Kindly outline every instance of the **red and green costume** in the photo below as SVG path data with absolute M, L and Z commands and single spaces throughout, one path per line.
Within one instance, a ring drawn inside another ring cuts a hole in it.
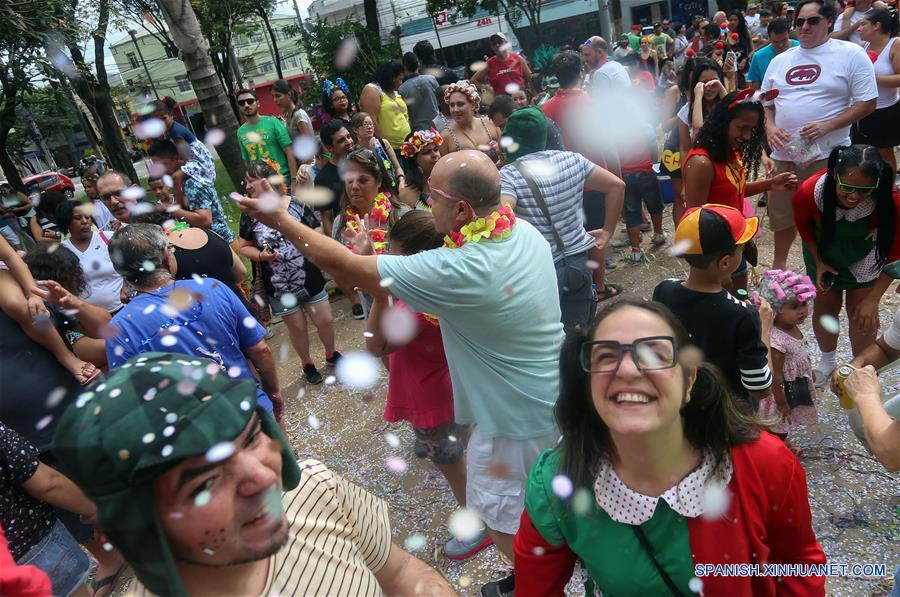
M 731 496 L 726 514 L 717 519 L 682 517 L 660 499 L 652 518 L 640 526 L 660 564 L 683 595 L 697 594 L 688 587 L 695 575 L 694 566 L 700 564 L 774 563 L 825 564 L 825 556 L 812 531 L 805 473 L 793 453 L 777 438 L 764 432 L 757 441 L 732 448 L 733 473 L 726 489 Z M 596 587 L 604 596 L 672 594 L 630 525 L 616 522 L 593 499 L 587 513 L 574 514 L 570 500 L 563 500 L 552 491 L 552 479 L 559 474 L 560 448 L 544 452 L 532 469 L 526 491 L 526 506 L 515 542 L 516 596 L 521 597 L 562 595 L 577 559 L 590 576 L 588 595 Z M 708 577 L 701 578 L 704 596 L 824 595 L 824 577 Z

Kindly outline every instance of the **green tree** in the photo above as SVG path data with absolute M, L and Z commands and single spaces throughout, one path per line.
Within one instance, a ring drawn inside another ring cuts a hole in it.
M 31 114 L 37 127 L 46 140 L 56 136 L 60 137 L 69 142 L 70 153 L 74 158 L 75 148 L 72 142 L 73 136 L 81 128 L 76 117 L 71 110 L 67 109 L 71 101 L 65 97 L 63 90 L 56 86 L 46 85 L 26 92 L 22 96 L 22 105 L 26 106 Z M 34 141 L 30 128 L 30 124 L 20 109 L 17 115 L 14 132 L 10 133 L 7 142 L 8 149 L 16 153 L 20 153 L 30 144 Z
M 455 12 L 470 18 L 480 9 L 499 16 L 501 12 L 525 49 L 530 51 L 541 43 L 540 31 L 541 19 L 541 10 L 545 0 L 426 0 L 426 11 L 432 16 L 442 11 Z M 526 28 L 516 26 L 523 16 L 529 25 L 527 31 L 522 31 Z
M 20 175 L 10 154 L 9 136 L 17 121 L 17 109 L 21 104 L 26 93 L 33 90 L 42 77 L 45 69 L 49 67 L 43 48 L 47 38 L 65 24 L 58 21 L 56 0 L 6 0 L 0 4 L 0 166 L 6 179 L 16 188 L 24 190 Z
M 100 129 L 103 144 L 108 162 L 111 167 L 121 172 L 133 182 L 137 182 L 138 178 L 129 154 L 116 113 L 105 65 L 105 51 L 106 39 L 111 17 L 111 0 L 96 0 L 96 4 L 79 4 L 79 0 L 69 0 L 68 5 L 59 12 L 66 25 L 61 30 L 64 34 L 62 40 L 53 40 L 46 44 L 47 50 L 60 71 L 67 76 L 75 92 L 91 112 Z M 92 65 L 82 48 L 84 43 L 92 47 Z M 62 47 L 68 49 L 68 56 L 63 54 Z
M 326 78 L 342 77 L 350 87 L 353 100 L 357 101 L 364 85 L 372 80 L 372 75 L 379 64 L 388 60 L 397 59 L 402 53 L 398 40 L 395 36 L 383 41 L 377 34 L 358 22 L 347 20 L 339 24 L 331 26 L 321 21 L 315 23 L 310 30 L 295 28 L 299 34 L 313 72 L 316 76 L 317 82 L 309 86 L 304 93 L 307 104 L 318 104 L 321 99 L 321 81 Z M 334 61 L 339 49 L 344 42 L 356 44 L 357 50 L 354 62 L 343 70 L 339 70 L 335 65 Z

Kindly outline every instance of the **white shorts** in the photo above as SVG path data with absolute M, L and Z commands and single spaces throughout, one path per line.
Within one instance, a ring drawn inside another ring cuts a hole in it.
M 525 487 L 530 469 L 542 452 L 557 445 L 560 436 L 558 432 L 535 438 L 523 440 L 504 438 L 483 438 L 475 425 L 467 446 L 467 479 L 466 494 L 467 506 L 477 512 L 490 529 L 512 535 L 518 531 L 520 519 L 524 507 Z

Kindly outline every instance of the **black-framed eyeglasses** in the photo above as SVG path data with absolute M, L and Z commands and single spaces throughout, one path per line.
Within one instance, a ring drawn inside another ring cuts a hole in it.
M 629 344 L 622 344 L 616 341 L 599 340 L 586 342 L 581 346 L 580 359 L 582 370 L 588 373 L 615 373 L 621 365 L 625 352 L 630 352 L 634 363 L 638 370 L 642 372 L 666 370 L 675 367 L 677 363 L 678 348 L 674 338 L 670 336 L 653 336 L 640 338 Z
M 797 29 L 801 29 L 806 23 L 811 27 L 816 26 L 821 23 L 824 17 L 820 15 L 817 15 L 806 18 L 801 18 L 799 17 L 795 19 L 795 22 Z
M 238 105 L 243 106 L 249 105 L 253 105 L 257 100 L 253 98 L 249 98 L 247 99 L 241 99 L 237 100 Z

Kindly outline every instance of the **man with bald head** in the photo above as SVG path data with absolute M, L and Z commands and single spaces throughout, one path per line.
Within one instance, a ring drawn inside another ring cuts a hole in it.
M 353 285 L 373 295 L 394 295 L 419 312 L 432 313 L 439 318 L 453 386 L 456 422 L 475 425 L 468 445 L 466 505 L 482 516 L 496 545 L 513 561 L 512 542 L 524 504 L 524 489 L 528 471 L 543 449 L 554 446 L 558 437 L 552 411 L 559 390 L 558 363 L 563 330 L 551 248 L 538 230 L 500 205 L 500 178 L 497 169 L 482 152 L 466 150 L 444 156 L 433 168 L 430 180 L 430 201 L 436 229 L 448 237 L 445 247 L 408 256 L 363 255 L 368 239 L 363 233 L 354 239 L 355 253 L 298 222 L 283 211 L 273 213 L 261 210 L 258 199 L 242 198 L 238 203 L 243 212 L 282 232 L 312 262 L 331 273 L 340 284 Z M 487 589 L 491 594 L 512 594 L 513 582 L 511 575 Z
M 585 88 L 591 95 L 604 99 L 612 99 L 608 96 L 619 94 L 631 88 L 631 81 L 627 71 L 619 62 L 609 59 L 609 43 L 600 36 L 593 36 L 584 42 L 581 48 L 581 52 L 585 67 L 588 71 L 590 77 L 585 83 Z

